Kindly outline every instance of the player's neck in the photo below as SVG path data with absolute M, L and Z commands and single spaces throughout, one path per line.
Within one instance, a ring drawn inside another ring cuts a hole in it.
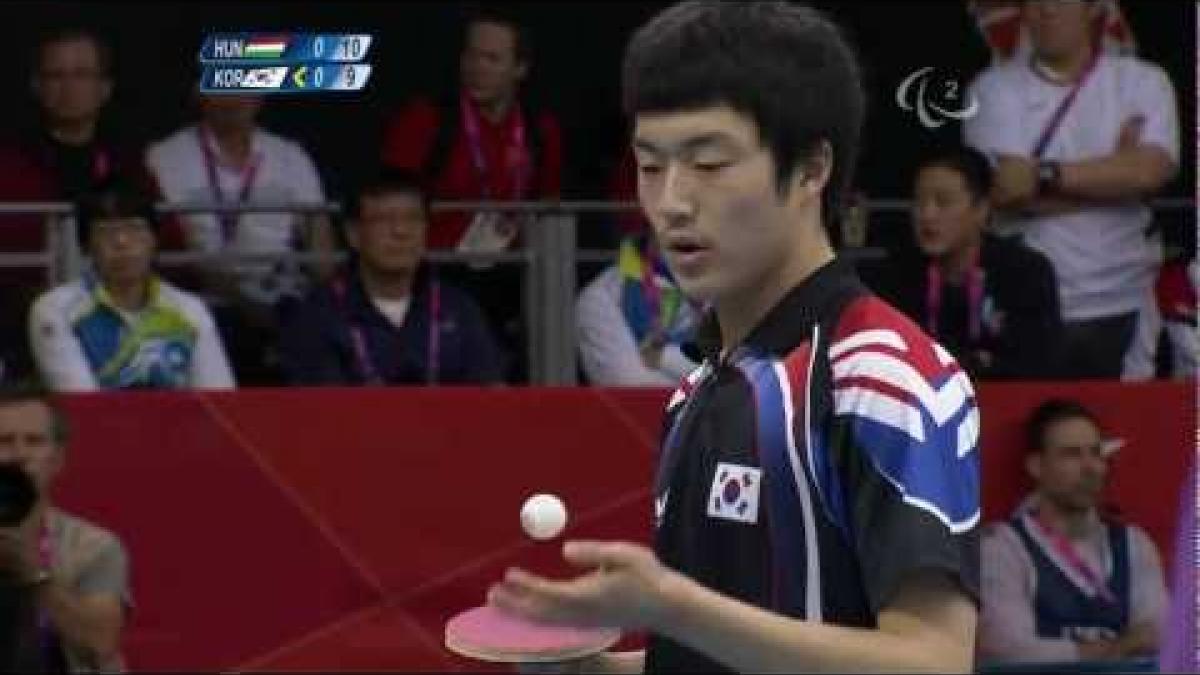
M 1089 41 L 1083 47 L 1067 54 L 1056 56 L 1050 56 L 1040 55 L 1035 57 L 1037 66 L 1043 76 L 1059 84 L 1070 84 L 1076 82 L 1083 73 L 1092 57 L 1093 47 Z
M 95 119 L 91 118 L 84 119 L 51 121 L 48 126 L 48 134 L 56 141 L 65 145 L 74 146 L 84 146 L 92 142 L 95 135 L 97 125 Z
M 976 241 L 957 249 L 949 252 L 938 259 L 936 263 L 940 269 L 944 281 L 952 285 L 962 285 L 965 281 L 970 270 L 977 264 L 980 248 L 980 243 Z
M 720 327 L 722 345 L 727 351 L 739 344 L 789 292 L 834 258 L 834 253 L 825 236 L 821 225 L 818 221 L 814 226 L 800 228 L 804 238 L 793 246 L 795 254 L 789 257 L 784 265 L 768 273 L 768 276 L 744 291 L 723 299 L 716 299 L 714 303 Z
M 401 271 L 383 271 L 370 269 L 366 266 L 360 266 L 360 278 L 369 297 L 381 300 L 402 300 L 411 296 L 415 276 L 415 272 L 411 270 Z
M 1064 534 L 1071 539 L 1081 539 L 1086 537 L 1093 519 L 1093 511 L 1089 509 L 1083 509 L 1063 508 L 1047 498 L 1043 498 L 1038 501 L 1038 516 L 1054 529 Z
M 234 166 L 241 166 L 249 161 L 253 145 L 254 128 L 240 126 L 220 127 L 209 124 L 207 128 L 216 142 L 218 153 L 225 162 Z
M 149 297 L 149 280 L 141 280 L 136 282 L 105 282 L 105 289 L 112 302 L 117 308 L 130 312 L 136 312 L 142 310 L 147 304 Z

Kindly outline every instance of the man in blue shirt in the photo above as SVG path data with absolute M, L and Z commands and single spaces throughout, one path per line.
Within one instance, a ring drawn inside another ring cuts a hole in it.
M 282 335 L 281 349 L 284 368 L 290 383 L 304 385 L 482 384 L 502 381 L 502 365 L 497 345 L 474 299 L 443 282 L 422 263 L 429 219 L 428 197 L 414 173 L 388 168 L 360 186 L 355 195 L 346 234 L 354 253 L 351 261 L 333 281 L 316 289 L 289 314 Z

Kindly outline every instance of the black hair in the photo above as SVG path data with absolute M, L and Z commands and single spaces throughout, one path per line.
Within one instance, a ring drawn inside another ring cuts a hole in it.
M 993 182 L 993 172 L 990 164 L 984 155 L 973 147 L 959 144 L 937 146 L 926 154 L 918 164 L 917 173 L 929 167 L 939 167 L 953 171 L 961 176 L 974 202 L 987 199 L 991 191 Z
M 1061 421 L 1071 419 L 1087 419 L 1099 429 L 1099 420 L 1093 412 L 1081 403 L 1073 399 L 1053 398 L 1042 403 L 1031 413 L 1026 424 L 1026 447 L 1028 454 L 1037 453 L 1045 450 L 1046 434 L 1050 427 Z
M 414 196 L 419 200 L 426 218 L 431 214 L 430 193 L 425 181 L 419 173 L 396 167 L 385 166 L 377 169 L 366 178 L 360 181 L 354 190 L 347 214 L 352 221 L 361 218 L 362 204 L 365 199 L 378 197 L 390 194 L 405 194 Z
M 53 27 L 41 33 L 37 38 L 34 46 L 33 61 L 35 72 L 40 70 L 44 51 L 49 45 L 66 42 L 81 41 L 89 41 L 95 46 L 99 68 L 103 76 L 110 77 L 112 73 L 113 59 L 113 52 L 111 44 L 96 30 L 83 26 L 70 25 Z
M 817 152 L 823 140 L 832 148 L 831 178 L 822 195 L 822 216 L 831 235 L 844 194 L 851 182 L 867 103 L 856 54 L 840 29 L 822 13 L 810 7 L 783 2 L 725 2 L 717 0 L 694 0 L 673 5 L 636 31 L 627 48 L 623 65 L 623 106 L 626 114 L 691 110 L 724 104 L 751 118 L 775 162 L 777 187 L 782 196 L 795 170 Z
M 113 173 L 81 195 L 75 205 L 77 221 L 77 234 L 80 247 L 86 249 L 90 240 L 91 227 L 98 220 L 116 218 L 140 218 L 146 221 L 152 232 L 157 235 L 159 220 L 150 191 L 138 182 L 119 174 Z
M 487 5 L 479 4 L 469 8 L 464 26 L 468 29 L 475 24 L 484 23 L 499 25 L 509 29 L 514 36 L 515 56 L 518 63 L 529 63 L 533 54 L 532 36 L 529 29 L 514 11 L 500 8 L 494 5 Z M 464 29 L 464 45 L 467 34 Z
M 66 414 L 60 405 L 54 393 L 49 390 L 40 379 L 33 378 L 24 379 L 0 383 L 0 407 L 29 403 L 41 403 L 48 407 L 51 413 L 51 430 L 53 442 L 60 447 L 64 447 L 69 439 L 70 431 L 68 419 Z

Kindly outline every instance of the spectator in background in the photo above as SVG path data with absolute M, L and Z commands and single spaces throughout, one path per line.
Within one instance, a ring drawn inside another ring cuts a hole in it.
M 212 305 L 242 384 L 271 384 L 280 378 L 269 346 L 277 343 L 279 314 L 308 289 L 308 279 L 301 264 L 284 259 L 243 261 L 233 259 L 237 254 L 282 255 L 303 251 L 332 256 L 335 245 L 327 217 L 285 213 L 202 213 L 183 217 L 188 248 L 214 256 L 198 268 L 203 297 Z M 272 202 L 318 205 L 326 201 L 320 179 L 312 159 L 301 145 L 260 128 L 257 121 L 263 104 L 261 96 L 198 95 L 200 122 L 178 131 L 148 148 L 146 160 L 168 201 L 217 203 Z M 314 265 L 316 276 L 327 278 L 332 261 Z
M 398 111 L 387 124 L 383 146 L 383 163 L 420 173 L 436 200 L 504 201 L 557 198 L 561 190 L 562 146 L 560 127 L 554 116 L 537 106 L 521 91 L 532 66 L 532 49 L 528 32 L 513 17 L 488 9 L 469 18 L 459 59 L 459 83 L 450 96 L 418 99 Z M 526 375 L 521 267 L 474 264 L 466 270 L 447 270 L 447 276 L 456 280 L 479 301 L 513 361 L 509 379 L 520 380 Z M 443 213 L 431 218 L 429 248 L 491 253 L 511 249 L 519 243 L 522 225 L 531 221 L 528 216 L 492 211 Z
M 120 648 L 127 611 L 132 607 L 128 557 L 120 540 L 113 533 L 52 506 L 53 482 L 65 463 L 68 429 L 65 415 L 42 391 L 28 387 L 9 386 L 0 389 L 0 464 L 19 466 L 31 479 L 39 496 L 30 514 L 17 526 L 0 529 L 0 584 L 24 586 L 23 600 L 31 600 L 36 609 L 42 672 L 116 672 L 124 669 Z
M 292 313 L 283 333 L 283 363 L 290 382 L 301 385 L 482 384 L 500 382 L 502 370 L 498 349 L 480 309 L 470 297 L 438 279 L 422 262 L 429 219 L 429 202 L 418 175 L 390 168 L 362 185 L 355 196 L 346 235 L 354 253 L 351 263 L 331 282 L 314 290 Z
M 60 27 L 38 36 L 34 49 L 30 82 L 37 109 L 36 125 L 15 130 L 0 142 L 0 201 L 72 201 L 116 172 L 145 176 L 138 145 L 119 135 L 103 114 L 113 94 L 113 57 L 110 45 L 95 31 L 80 27 Z M 33 298 L 45 286 L 46 272 L 41 268 L 0 268 L 0 331 L 23 336 L 23 325 Z M 46 218 L 40 215 L 6 216 L 0 219 L 0 252 L 41 252 L 58 239 L 56 231 L 47 232 Z M 23 339 L 6 361 L 10 368 L 25 373 L 32 360 Z
M 161 280 L 152 269 L 156 246 L 157 219 L 148 195 L 133 184 L 116 177 L 80 199 L 78 210 L 80 243 L 91 255 L 92 265 L 83 277 L 42 294 L 34 304 L 29 317 L 29 338 L 36 361 L 45 381 L 55 390 L 76 391 L 137 388 L 232 388 L 235 384 L 213 319 L 202 300 Z
M 531 67 L 532 52 L 528 33 L 515 19 L 487 10 L 469 19 L 459 62 L 460 82 L 453 95 L 443 100 L 417 99 L 397 112 L 388 123 L 383 144 L 383 163 L 417 172 L 424 177 L 434 199 L 500 201 L 557 197 L 560 193 L 562 161 L 561 131 L 553 115 L 536 107 L 520 91 Z M 499 250 L 510 248 L 518 233 L 512 219 L 490 211 L 472 214 L 448 213 L 431 219 L 429 243 L 431 249 Z
M 676 386 L 699 365 L 695 357 L 687 354 L 694 347 L 693 334 L 699 314 L 676 284 L 652 236 L 627 237 L 620 246 L 617 263 L 607 268 L 581 291 L 576 306 L 576 320 L 582 366 L 591 384 L 602 386 Z
M 1049 400 L 1036 409 L 1028 422 L 1026 467 L 1035 484 L 1035 490 L 1015 511 L 1010 521 L 994 525 L 982 540 L 982 605 L 980 625 L 980 654 L 986 660 L 1048 662 L 1109 660 L 1153 655 L 1157 648 L 1166 595 L 1163 571 L 1155 545 L 1141 528 L 1106 515 L 1099 507 L 1112 453 L 1120 446 L 1120 441 L 1105 440 L 1094 413 L 1072 400 Z
M 902 257 L 891 263 L 887 281 L 877 284 L 879 293 L 912 318 L 947 348 L 973 377 L 981 379 L 1052 379 L 1062 327 L 1053 268 L 1044 256 L 1016 241 L 985 233 L 990 216 L 991 169 L 985 157 L 969 147 L 941 148 L 922 161 L 915 176 L 912 218 L 915 238 L 921 255 Z
M 1055 266 L 1065 324 L 1063 376 L 1141 379 L 1152 376 L 1159 321 L 1151 292 L 1162 253 L 1160 239 L 1151 232 L 1152 211 L 1142 202 L 1172 179 L 1179 161 L 1179 135 L 1175 93 L 1163 69 L 1133 57 L 1102 54 L 1090 25 L 1100 3 L 1077 0 L 1029 0 L 1022 5 L 1034 52 L 1032 59 L 1014 59 L 987 69 L 971 84 L 971 93 L 979 102 L 979 113 L 964 123 L 965 140 L 995 161 L 994 206 L 1006 213 L 1005 225 L 1022 233 L 1027 244 L 1045 254 Z

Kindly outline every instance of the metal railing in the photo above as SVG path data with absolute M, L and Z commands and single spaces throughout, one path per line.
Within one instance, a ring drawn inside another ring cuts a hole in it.
M 469 201 L 436 201 L 430 206 L 434 212 L 463 212 L 486 211 L 529 214 L 539 216 L 525 221 L 521 250 L 493 252 L 428 251 L 425 259 L 434 264 L 486 263 L 524 266 L 523 293 L 530 383 L 542 385 L 572 385 L 577 383 L 577 361 L 574 316 L 577 264 L 582 263 L 605 263 L 616 259 L 614 250 L 577 249 L 578 214 L 637 211 L 638 203 L 592 200 L 501 202 Z M 0 267 L 45 267 L 47 283 L 58 284 L 77 277 L 83 269 L 84 257 L 77 244 L 76 225 L 71 204 L 63 202 L 0 202 L 0 227 L 4 227 L 3 216 L 29 215 L 42 217 L 47 233 L 43 252 L 0 253 Z M 162 214 L 227 213 L 290 213 L 316 215 L 341 215 L 340 203 L 261 202 L 230 204 L 195 202 L 160 203 L 155 208 Z M 275 261 L 284 259 L 302 262 L 328 261 L 328 255 L 302 252 L 269 253 L 164 251 L 157 258 L 162 266 L 183 266 L 215 259 L 242 261 Z M 871 213 L 907 211 L 912 201 L 905 199 L 873 199 L 862 202 L 869 223 Z M 1158 211 L 1195 209 L 1195 201 L 1190 199 L 1158 199 L 1150 203 Z M 843 250 L 843 254 L 856 258 L 877 258 L 886 255 L 881 250 L 858 247 Z M 337 252 L 332 258 L 339 262 L 346 254 Z

